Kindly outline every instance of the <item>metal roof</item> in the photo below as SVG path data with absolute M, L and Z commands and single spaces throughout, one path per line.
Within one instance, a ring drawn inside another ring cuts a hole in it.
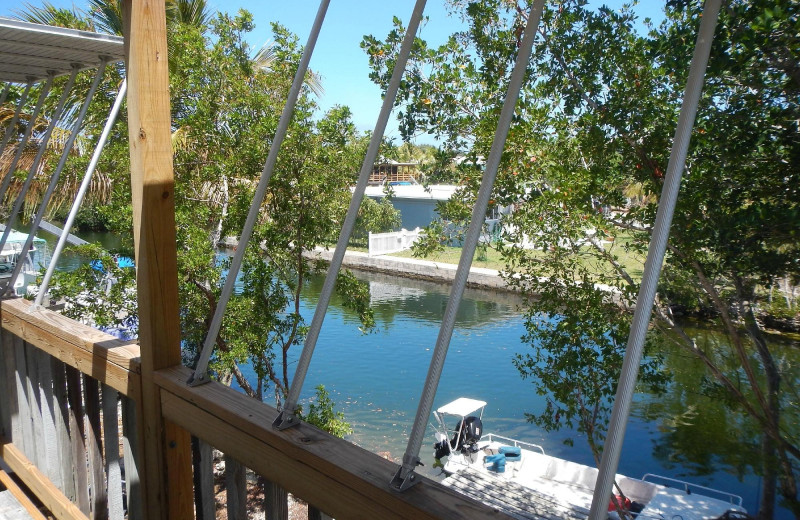
M 69 73 L 75 63 L 82 68 L 96 68 L 101 64 L 102 56 L 112 61 L 121 61 L 124 56 L 123 37 L 31 23 L 0 17 L 0 82 L 26 83 L 31 80 L 38 81 L 45 79 L 50 72 L 60 75 Z

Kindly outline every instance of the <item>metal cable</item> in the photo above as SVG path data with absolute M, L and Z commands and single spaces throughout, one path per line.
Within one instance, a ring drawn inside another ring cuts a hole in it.
M 104 60 L 96 75 L 71 131 L 70 135 L 65 144 L 60 161 L 53 176 L 59 176 L 65 165 L 73 145 L 78 135 L 79 131 L 87 112 L 92 98 L 102 78 L 106 61 Z M 20 192 L 18 195 L 7 225 L 0 240 L 0 251 L 5 244 L 12 227 L 20 211 L 26 195 L 34 177 L 38 163 L 35 161 L 31 168 Z M 31 228 L 26 244 L 32 243 L 36 228 Z M 13 290 L 13 282 L 14 278 L 13 276 L 6 290 Z M 18 274 L 22 262 L 18 262 L 14 272 Z
M 80 70 L 79 66 L 72 66 L 72 72 L 68 80 L 64 87 L 54 112 L 43 136 L 36 156 L 31 166 L 30 171 L 35 172 L 38 168 L 40 162 L 49 143 L 50 138 L 55 127 L 60 119 L 65 105 L 76 78 Z M 36 218 L 30 228 L 30 232 L 16 262 L 7 288 L 7 292 L 13 291 L 13 286 L 15 281 L 19 275 L 25 259 L 32 245 L 42 215 L 38 214 L 43 212 L 50 194 L 46 194 Z M 11 229 L 13 222 L 10 218 L 7 228 Z M 52 178 L 50 183 L 53 184 Z
M 319 8 L 308 41 L 302 55 L 286 104 L 284 108 L 258 185 L 230 267 L 211 323 L 195 370 L 187 383 L 192 386 L 202 384 L 209 381 L 207 371 L 210 358 L 219 332 L 226 307 L 234 289 L 236 278 L 238 274 L 262 204 L 277 158 L 279 150 L 288 129 L 305 76 L 330 0 L 321 0 Z
M 605 520 L 608 515 L 608 504 L 617 470 L 646 335 L 668 239 L 670 226 L 676 203 L 692 130 L 702 89 L 720 6 L 722 0 L 706 0 L 688 78 L 655 222 L 639 292 L 608 432 L 604 446 L 592 503 L 589 520 Z
M 29 120 L 22 138 L 19 143 L 14 157 L 4 178 L 0 187 L 0 202 L 1 204 L 12 179 L 18 163 L 31 136 L 40 111 L 52 85 L 54 77 L 51 73 L 42 89 L 42 90 Z M 12 127 L 8 128 L 11 130 L 15 124 L 12 120 Z M 10 220 L 8 227 L 12 226 Z M 3 245 L 0 245 L 1 250 Z M 4 244 L 5 240 L 1 243 Z
M 384 98 L 383 103 L 359 176 L 320 295 L 304 344 L 283 410 L 273 424 L 278 429 L 287 428 L 297 423 L 295 415 L 298 400 L 335 284 L 350 237 L 354 228 L 357 215 L 373 165 L 378 153 L 380 145 L 396 96 L 422 15 L 427 0 L 417 0 Z
M 10 91 L 11 83 L 6 83 L 4 88 L 2 94 L 0 94 L 0 107 L 6 101 L 9 91 Z
M 475 250 L 482 230 L 490 196 L 497 174 L 503 150 L 516 107 L 516 103 L 524 80 L 538 26 L 544 7 L 544 0 L 536 0 L 532 5 L 523 37 L 516 59 L 490 153 L 486 163 L 485 170 L 464 242 L 460 259 L 449 298 L 447 303 L 414 422 L 402 463 L 390 485 L 402 491 L 415 483 L 413 471 L 419 463 L 419 454 L 422 444 L 428 419 L 430 415 L 452 335 L 457 312 L 462 298 Z
M 23 107 L 26 102 L 31 88 L 32 88 L 33 82 L 32 81 L 27 84 L 18 101 L 16 109 L 11 121 L 4 134 L 3 140 L 0 146 L 0 156 L 2 156 L 6 146 L 10 139 L 17 124 Z
M 32 309 L 38 308 L 42 303 L 48 291 L 49 284 L 61 253 L 66 243 L 71 228 L 90 184 L 91 179 L 102 151 L 117 117 L 127 90 L 127 80 L 123 80 L 104 128 L 94 152 L 63 228 L 44 277 L 33 305 Z

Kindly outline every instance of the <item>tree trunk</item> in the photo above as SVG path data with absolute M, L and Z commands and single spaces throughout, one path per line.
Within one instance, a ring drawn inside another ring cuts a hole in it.
M 762 472 L 763 472 L 759 503 L 760 507 L 756 515 L 756 520 L 772 520 L 774 515 L 777 485 L 778 468 L 776 453 L 776 448 L 774 440 L 768 434 L 763 434 L 761 446 L 762 452 Z
M 767 406 L 765 412 L 768 428 L 774 432 L 780 432 L 780 373 L 753 311 L 753 307 L 750 303 L 754 296 L 751 291 L 746 291 L 742 280 L 737 278 L 735 282 L 739 299 L 739 304 L 745 323 L 746 331 L 753 342 L 761 360 L 766 380 L 766 390 L 765 395 Z M 772 436 L 764 432 L 762 440 L 762 467 L 763 476 L 759 511 L 756 516 L 757 520 L 772 520 L 774 515 L 778 476 L 780 467 L 777 442 Z

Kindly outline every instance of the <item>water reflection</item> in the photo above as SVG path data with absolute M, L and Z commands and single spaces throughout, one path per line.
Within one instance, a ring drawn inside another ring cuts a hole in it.
M 370 284 L 378 330 L 368 335 L 359 334 L 357 318 L 343 308 L 335 297 L 324 323 L 305 386 L 305 397 L 309 397 L 317 384 L 326 384 L 338 406 L 356 429 L 350 440 L 370 450 L 386 454 L 398 462 L 404 451 L 450 289 L 440 284 L 368 273 L 355 273 Z M 718 395 L 706 393 L 698 382 L 702 379 L 703 367 L 674 346 L 664 345 L 665 369 L 676 375 L 668 394 L 658 397 L 641 393 L 636 396 L 634 411 L 628 425 L 619 472 L 638 478 L 648 472 L 684 479 L 742 495 L 749 510 L 757 510 L 759 480 L 753 469 L 758 459 L 756 428 L 728 409 Z M 498 292 L 467 290 L 456 319 L 456 326 L 434 407 L 461 396 L 487 400 L 485 429 L 543 445 L 548 453 L 585 464 L 593 463 L 587 445 L 573 432 L 546 434 L 524 420 L 525 413 L 538 413 L 545 407 L 543 397 L 536 395 L 528 381 L 522 380 L 510 360 L 530 347 L 520 342 L 525 328 L 517 306 L 522 302 L 516 295 Z M 302 314 L 309 320 L 323 281 L 316 278 L 304 295 Z M 433 438 L 430 430 L 421 455 L 425 472 L 431 472 Z M 718 342 L 723 339 L 709 330 L 696 329 L 691 332 L 699 341 Z M 799 367 L 797 343 L 787 343 L 796 356 L 784 366 Z M 786 384 L 795 384 L 799 375 L 787 373 Z M 563 439 L 575 436 L 575 447 L 564 446 Z M 780 510 L 777 518 L 791 518 L 787 510 Z
M 375 311 L 377 321 L 384 326 L 391 326 L 398 317 L 409 318 L 440 324 L 449 296 L 449 286 L 429 281 L 401 278 L 384 274 L 358 271 L 358 278 L 369 283 L 371 303 Z M 518 295 L 503 291 L 491 291 L 466 288 L 456 316 L 456 323 L 463 328 L 479 328 L 498 320 L 504 320 L 515 314 L 522 300 Z M 307 303 L 313 304 L 317 301 L 324 279 L 320 277 L 314 277 L 303 295 Z M 331 304 L 350 318 L 354 318 L 355 314 L 341 309 L 341 300 L 334 297 Z
M 711 479 L 724 475 L 736 476 L 740 480 L 760 482 L 755 475 L 759 472 L 762 458 L 760 445 L 761 429 L 751 417 L 739 411 L 735 403 L 728 398 L 727 392 L 706 376 L 702 362 L 679 347 L 669 344 L 660 346 L 665 359 L 665 368 L 671 371 L 674 379 L 669 392 L 661 397 L 644 396 L 638 404 L 635 412 L 640 419 L 658 425 L 658 434 L 652 438 L 652 456 L 661 466 L 681 475 Z M 800 430 L 799 411 L 796 405 L 798 385 L 800 378 L 800 351 L 798 342 L 782 335 L 767 336 L 777 364 L 781 371 L 782 383 L 782 420 L 785 431 L 796 436 Z M 685 329 L 697 346 L 732 373 L 742 369 L 738 359 L 724 359 L 727 352 L 726 337 L 707 325 L 700 323 L 687 323 Z M 745 500 L 752 500 L 747 508 L 754 512 L 757 505 L 756 484 L 745 493 Z M 787 518 L 791 516 L 787 510 L 781 509 L 776 518 Z M 751 353 L 753 366 L 760 366 L 755 353 Z

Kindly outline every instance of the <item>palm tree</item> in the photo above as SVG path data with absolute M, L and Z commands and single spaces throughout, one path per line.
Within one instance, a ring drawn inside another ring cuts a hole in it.
M 208 6 L 206 0 L 166 0 L 167 20 L 168 25 L 178 23 L 195 27 L 200 28 L 206 27 L 213 13 Z
M 277 58 L 275 51 L 275 45 L 273 41 L 268 41 L 262 46 L 252 59 L 254 69 L 269 72 Z M 324 93 L 321 76 L 309 69 L 305 79 L 305 83 L 309 88 L 317 97 L 321 97 Z
M 49 2 L 44 0 L 41 7 L 34 6 L 29 2 L 25 3 L 23 9 L 13 11 L 15 15 L 18 19 L 32 23 L 54 26 L 71 28 L 89 31 L 95 31 L 94 21 L 79 10 L 62 8 L 57 8 Z

